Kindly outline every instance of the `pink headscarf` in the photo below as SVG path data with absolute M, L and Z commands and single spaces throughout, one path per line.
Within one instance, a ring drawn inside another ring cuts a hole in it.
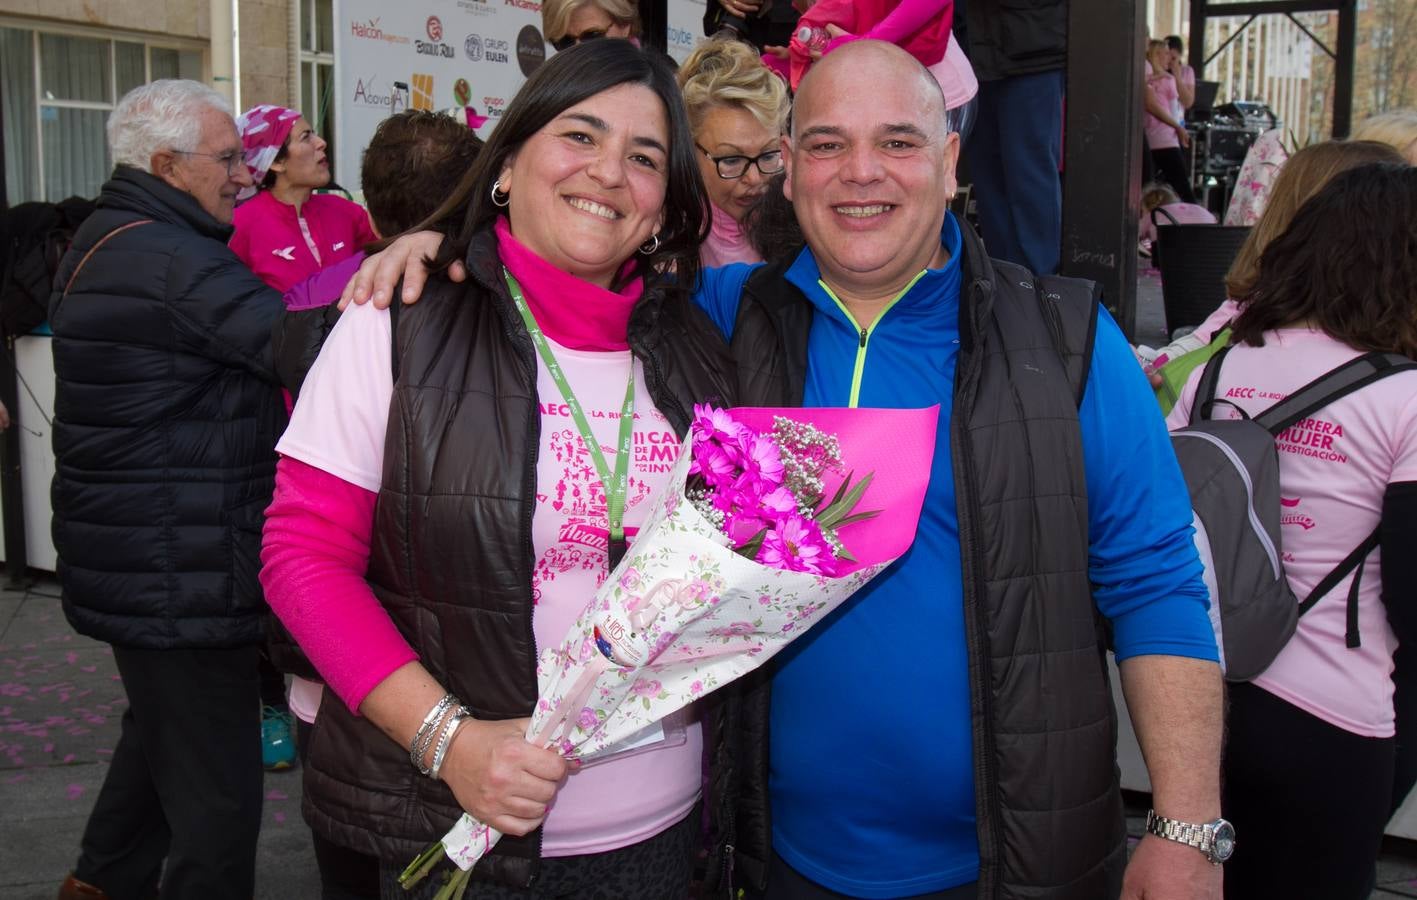
M 302 115 L 296 110 L 268 104 L 263 104 L 254 107 L 237 117 L 235 121 L 242 140 L 244 161 L 254 183 L 253 187 L 243 189 L 237 198 L 243 200 L 255 194 L 258 187 L 265 177 L 280 150 L 284 145 L 295 123 Z

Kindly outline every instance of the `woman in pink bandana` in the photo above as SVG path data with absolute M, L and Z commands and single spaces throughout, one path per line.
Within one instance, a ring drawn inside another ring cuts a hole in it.
M 332 180 L 325 144 L 299 112 L 278 106 L 260 104 L 236 119 L 243 143 L 245 162 L 256 186 L 244 192 L 234 218 L 235 232 L 228 246 L 267 284 L 282 293 L 325 267 L 349 257 L 377 238 L 362 207 L 338 196 L 313 194 Z

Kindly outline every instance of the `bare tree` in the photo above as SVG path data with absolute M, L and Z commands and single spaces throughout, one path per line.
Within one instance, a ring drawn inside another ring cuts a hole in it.
M 1417 85 L 1413 82 L 1417 71 L 1417 0 L 1370 0 L 1369 31 L 1369 110 L 1370 114 L 1408 106 L 1417 96 Z

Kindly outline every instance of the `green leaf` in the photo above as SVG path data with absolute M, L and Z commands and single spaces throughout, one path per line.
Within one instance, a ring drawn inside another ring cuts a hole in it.
M 857 560 L 844 545 L 837 555 L 837 559 L 849 562 L 857 562 Z
M 835 502 L 817 516 L 817 521 L 820 527 L 834 527 L 840 519 L 854 510 L 872 481 L 874 473 L 869 473 L 848 490 L 840 500 Z
M 837 521 L 835 527 L 838 529 L 852 523 L 867 520 L 875 517 L 880 514 L 881 510 L 871 510 L 845 516 Z
M 736 552 L 740 555 L 750 559 L 755 559 L 759 552 L 766 535 L 768 528 L 764 527 L 738 548 Z

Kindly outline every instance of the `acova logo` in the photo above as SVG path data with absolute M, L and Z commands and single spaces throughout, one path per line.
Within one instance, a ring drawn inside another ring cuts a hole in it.
M 410 44 L 410 39 L 404 36 L 390 33 L 382 29 L 379 18 L 375 17 L 365 22 L 351 21 L 351 36 L 362 39 L 382 41 L 393 44 Z
M 516 43 L 516 52 L 518 64 L 523 75 L 530 76 L 546 59 L 546 48 L 545 41 L 540 31 L 534 25 L 527 25 L 520 30 Z M 505 0 L 510 4 L 514 0 Z
M 380 108 L 393 111 L 394 104 L 402 104 L 403 100 L 393 88 L 386 83 L 376 83 L 376 77 L 357 78 L 351 103 L 356 106 Z

